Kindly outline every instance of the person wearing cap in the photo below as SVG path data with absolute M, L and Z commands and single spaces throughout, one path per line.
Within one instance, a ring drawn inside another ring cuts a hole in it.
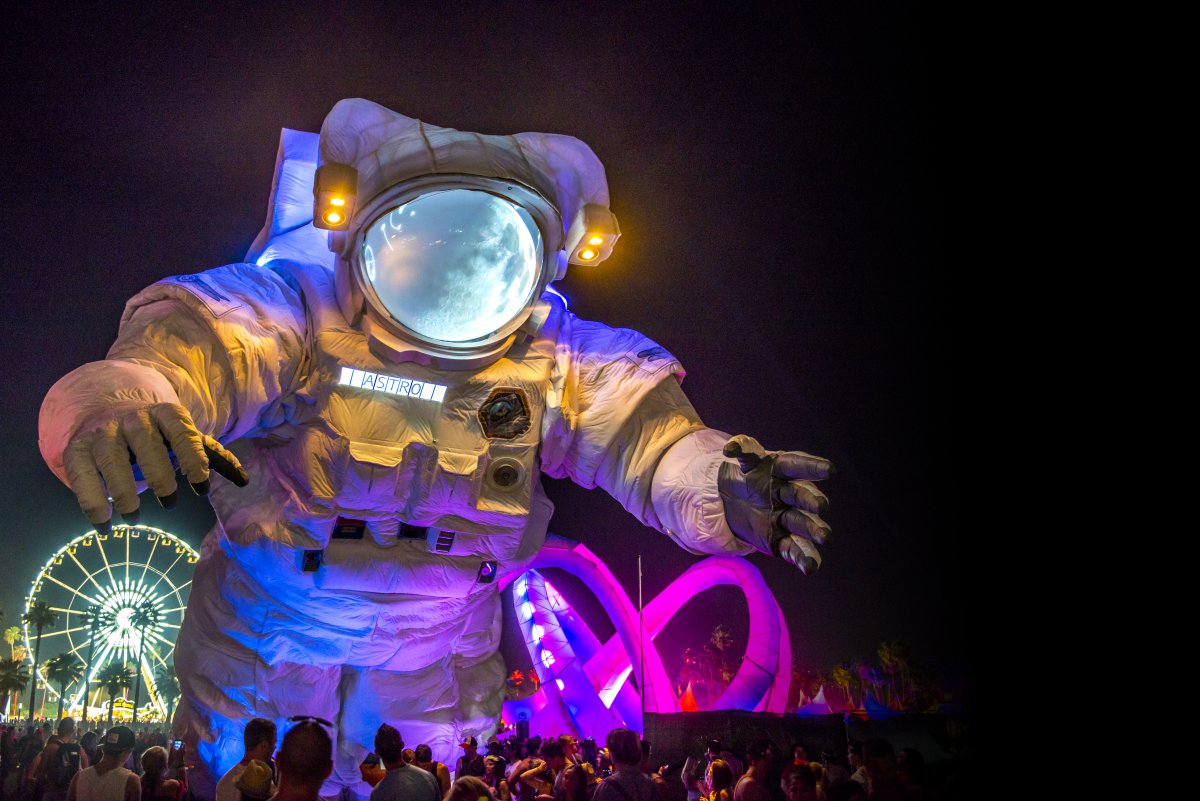
M 384 722 L 377 731 L 374 743 L 374 749 L 381 759 L 386 770 L 386 774 L 370 793 L 370 801 L 440 801 L 441 789 L 436 778 L 429 772 L 405 761 L 403 757 L 404 745 L 401 733 L 394 727 Z
M 136 773 L 123 766 L 136 746 L 136 736 L 132 730 L 124 726 L 115 726 L 108 729 L 102 741 L 102 757 L 97 764 L 77 772 L 68 789 L 67 801 L 140 801 L 142 790 L 141 781 Z
M 464 755 L 457 760 L 455 770 L 455 778 L 469 775 L 481 777 L 487 772 L 483 757 L 479 754 L 477 737 L 471 736 L 465 736 L 459 745 L 464 751 Z
M 274 721 L 263 718 L 253 718 L 247 723 L 242 732 L 243 754 L 242 759 L 228 770 L 218 782 L 215 791 L 215 801 L 239 801 L 239 791 L 236 785 L 242 773 L 252 761 L 257 760 L 265 764 L 273 770 L 272 757 L 276 746 L 278 730 Z M 273 781 L 272 792 L 277 789 Z
M 235 787 L 240 793 L 240 801 L 264 801 L 272 796 L 276 789 L 272 769 L 267 763 L 257 759 L 251 759 L 245 766 L 235 783 Z
M 813 483 L 830 475 L 829 461 L 795 451 L 767 452 L 755 439 L 706 427 L 680 385 L 685 368 L 668 350 L 638 332 L 577 317 L 553 286 L 572 266 L 597 266 L 612 253 L 620 235 L 603 164 L 590 147 L 575 137 L 547 133 L 483 134 L 433 125 L 360 98 L 347 98 L 330 109 L 319 134 L 285 130 L 277 155 L 266 223 L 242 261 L 195 274 L 165 277 L 130 299 L 108 355 L 72 371 L 50 387 L 39 413 L 39 447 L 48 465 L 70 488 L 101 537 L 117 522 L 135 523 L 147 488 L 168 508 L 177 504 L 177 466 L 197 494 L 209 496 L 218 520 L 198 562 L 175 653 L 182 696 L 174 726 L 201 734 L 197 753 L 215 776 L 231 767 L 249 707 L 279 719 L 298 709 L 337 723 L 337 767 L 331 783 L 356 793 L 377 720 L 403 720 L 411 740 L 446 745 L 460 732 L 494 732 L 502 712 L 506 672 L 500 648 L 502 578 L 529 568 L 544 541 L 553 508 L 541 478 L 564 478 L 609 492 L 630 514 L 692 553 L 746 555 L 758 549 L 812 573 L 830 528 L 820 519 L 828 500 Z M 729 337 L 747 324 L 730 314 Z M 483 774 L 475 754 L 464 773 Z

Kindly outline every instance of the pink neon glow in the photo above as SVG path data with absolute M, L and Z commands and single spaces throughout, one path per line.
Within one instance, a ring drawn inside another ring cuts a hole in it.
M 528 571 L 518 581 L 514 601 L 519 610 L 531 610 L 519 621 L 535 662 L 553 651 L 555 668 L 545 665 L 547 683 L 538 691 L 539 718 L 554 706 L 555 716 L 573 721 L 580 735 L 615 725 L 628 725 L 640 730 L 640 701 L 626 679 L 641 673 L 637 610 L 606 566 L 585 546 L 552 535 Z M 758 570 L 742 558 L 714 556 L 695 564 L 644 607 L 647 712 L 675 712 L 681 708 L 652 641 L 692 597 L 714 586 L 733 585 L 744 591 L 750 614 L 750 630 L 745 657 L 731 684 L 711 708 L 784 712 L 791 673 L 790 641 L 783 614 Z M 535 569 L 557 567 L 576 576 L 595 593 L 613 622 L 617 633 L 604 644 L 571 612 L 565 600 Z M 554 629 L 562 631 L 552 641 L 533 636 L 533 625 L 544 632 Z M 582 665 L 568 639 L 591 655 Z M 567 683 L 572 689 L 566 692 L 560 676 L 568 672 L 580 674 Z M 502 586 L 518 577 L 510 574 L 502 580 Z M 694 708 L 694 698 L 688 698 L 685 707 Z M 536 607 L 536 625 L 531 607 Z M 516 719 L 506 711 L 506 719 Z

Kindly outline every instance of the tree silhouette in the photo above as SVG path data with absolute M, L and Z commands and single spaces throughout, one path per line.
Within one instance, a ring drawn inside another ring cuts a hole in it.
M 155 681 L 158 694 L 167 706 L 166 714 L 168 725 L 172 721 L 175 709 L 175 705 L 180 695 L 179 681 L 173 663 L 158 666 L 155 672 Z
M 57 622 L 58 614 L 51 610 L 48 603 L 43 601 L 32 603 L 23 617 L 25 624 L 36 629 L 36 636 L 32 675 L 33 679 L 30 694 L 29 723 L 33 721 L 38 669 L 40 656 L 40 648 L 43 630 L 52 626 Z
M 97 606 L 91 606 L 81 614 L 83 625 L 87 626 L 90 630 L 88 655 L 85 661 L 84 688 L 84 695 L 82 715 L 82 722 L 86 723 L 89 708 L 90 680 L 93 669 L 93 660 L 97 639 L 99 635 L 99 629 L 109 624 L 112 618 L 111 613 Z
M 108 725 L 112 725 L 114 710 L 114 704 L 117 691 L 131 686 L 133 679 L 133 671 L 128 666 L 112 662 L 100 671 L 97 678 L 101 685 L 105 688 L 109 695 L 108 704 Z
M 0 692 L 5 696 L 6 714 L 11 718 L 15 712 L 16 700 L 27 685 L 30 677 L 28 669 L 24 664 L 23 659 L 7 658 L 0 660 Z M 8 705 L 12 705 L 13 709 L 8 709 Z
M 17 648 L 16 643 L 21 639 L 21 628 L 15 625 L 4 629 L 4 639 L 10 646 L 10 656 L 14 659 L 20 659 L 16 652 Z
M 58 685 L 60 689 L 59 716 L 60 719 L 66 715 L 68 702 L 67 693 L 67 687 L 80 679 L 84 673 L 84 666 L 74 654 L 67 652 L 49 660 L 46 664 L 46 675 L 48 681 Z
M 137 723 L 138 706 L 140 702 L 140 696 L 143 672 L 143 662 L 147 632 L 157 625 L 159 618 L 158 608 L 150 601 L 146 601 L 136 609 L 132 618 L 132 625 L 139 630 L 139 643 L 138 654 L 135 669 L 135 684 L 133 706 L 133 722 Z

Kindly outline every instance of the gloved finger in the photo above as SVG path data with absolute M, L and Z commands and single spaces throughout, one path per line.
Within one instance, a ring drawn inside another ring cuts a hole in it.
M 139 467 L 144 478 L 164 508 L 170 508 L 175 505 L 177 489 L 174 468 L 170 460 L 167 446 L 148 410 L 144 408 L 122 419 L 121 431 L 132 455 Z
M 820 514 L 827 511 L 829 504 L 828 497 L 812 483 L 807 481 L 793 481 L 778 485 L 777 494 L 777 499 L 788 506 L 797 507 L 803 510 Z
M 723 455 L 728 458 L 736 458 L 743 473 L 749 472 L 757 466 L 766 455 L 765 450 L 757 440 L 747 435 L 736 435 L 726 442 L 723 448 Z
M 798 451 L 781 451 L 776 454 L 772 471 L 774 477 L 792 480 L 819 480 L 827 478 L 834 473 L 833 465 L 829 460 Z
M 245 487 L 249 482 L 249 475 L 235 455 L 214 438 L 204 435 L 203 440 L 205 452 L 208 458 L 211 469 L 239 487 Z
M 112 509 L 108 499 L 108 493 L 93 457 L 90 437 L 75 437 L 64 451 L 64 467 L 69 486 L 75 493 L 81 509 L 90 522 L 98 527 L 111 521 Z
M 127 523 L 136 524 L 140 518 L 140 505 L 135 479 L 128 458 L 128 445 L 120 430 L 117 421 L 113 420 L 106 424 L 104 428 L 97 432 L 92 441 L 92 456 L 107 488 L 113 505 Z
M 209 483 L 209 468 L 208 459 L 203 446 L 203 438 L 186 409 L 179 404 L 156 404 L 150 408 L 152 419 L 173 451 L 180 468 L 197 494 L 207 494 Z
M 806 539 L 796 536 L 790 536 L 780 541 L 778 548 L 780 557 L 799 568 L 804 575 L 811 575 L 821 566 L 821 557 L 815 546 Z
M 783 511 L 779 518 L 779 524 L 790 534 L 811 540 L 820 546 L 827 541 L 832 529 L 816 515 L 797 508 L 790 508 Z

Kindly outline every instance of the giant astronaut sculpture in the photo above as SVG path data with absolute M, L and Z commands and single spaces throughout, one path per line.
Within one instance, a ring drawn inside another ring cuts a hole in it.
M 365 793 L 357 768 L 381 719 L 396 724 L 410 743 L 428 742 L 445 762 L 463 735 L 483 736 L 496 729 L 506 672 L 498 651 L 501 619 L 496 574 L 523 569 L 542 546 L 552 512 L 539 473 L 605 489 L 631 513 L 693 553 L 773 553 L 810 572 L 829 529 L 819 517 L 827 500 L 811 482 L 829 474 L 827 461 L 798 452 L 765 453 L 755 440 L 705 428 L 680 388 L 681 364 L 639 333 L 577 319 L 550 286 L 568 267 L 604 259 L 618 236 L 602 166 L 588 146 L 572 137 L 534 133 L 498 137 L 435 127 L 356 98 L 334 106 L 318 136 L 284 131 L 266 227 L 245 262 L 162 280 L 131 299 L 107 359 L 80 367 L 53 385 L 41 409 L 40 446 L 48 465 L 76 492 L 83 511 L 100 532 L 110 526 L 113 506 L 130 523 L 138 517 L 139 492 L 149 487 L 166 507 L 174 504 L 176 466 L 198 492 L 208 493 L 210 468 L 231 479 L 210 484 L 217 525 L 205 539 L 175 657 L 184 699 L 175 721 L 214 772 L 238 759 L 245 719 L 313 715 L 337 728 L 336 768 L 324 791 Z

